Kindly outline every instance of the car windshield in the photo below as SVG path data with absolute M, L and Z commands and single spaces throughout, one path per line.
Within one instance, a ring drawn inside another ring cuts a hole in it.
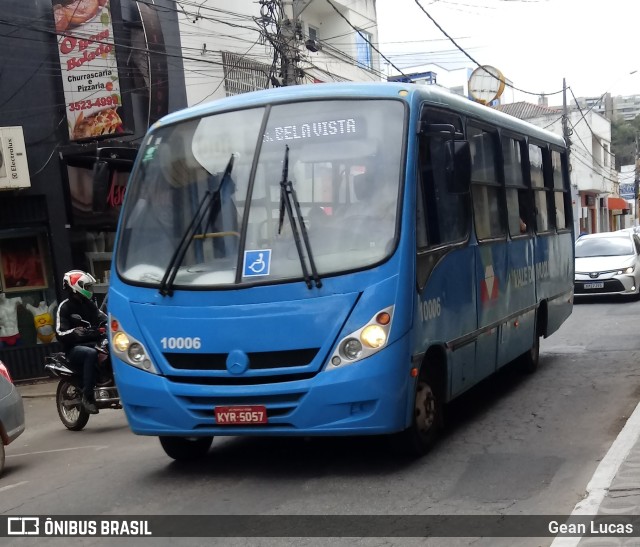
M 318 274 L 324 276 L 371 266 L 388 257 L 395 247 L 398 214 L 405 116 L 403 103 L 397 100 L 343 101 L 311 101 L 227 112 L 159 128 L 147 137 L 138 166 L 132 176 L 123 213 L 117 262 L 118 273 L 124 280 L 158 287 L 169 266 L 176 271 L 173 286 L 182 288 L 267 282 L 303 278 L 302 262 L 309 254 L 297 248 L 289 214 L 280 223 L 282 183 L 290 181 L 297 198 Z M 282 181 L 285 151 L 288 145 L 287 181 Z M 207 192 L 211 198 L 198 213 Z
M 611 238 L 598 237 L 600 238 L 580 239 L 576 242 L 575 253 L 576 258 L 594 257 L 609 256 L 622 256 L 634 254 L 633 247 L 630 239 L 623 237 L 609 237 Z

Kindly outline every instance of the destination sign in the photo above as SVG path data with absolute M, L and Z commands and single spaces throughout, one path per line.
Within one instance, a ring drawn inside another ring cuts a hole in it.
M 263 142 L 267 143 L 306 139 L 327 139 L 346 136 L 355 136 L 361 132 L 362 123 L 354 118 L 344 118 L 340 119 L 336 119 L 277 126 L 267 128 L 263 136 Z

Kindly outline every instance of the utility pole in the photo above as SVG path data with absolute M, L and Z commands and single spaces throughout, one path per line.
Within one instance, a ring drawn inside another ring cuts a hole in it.
M 638 204 L 639 202 L 638 197 L 640 182 L 640 150 L 638 136 L 636 132 L 635 139 L 635 159 L 634 182 L 634 214 L 635 220 L 634 224 L 638 226 L 638 220 L 640 216 L 638 213 Z
M 563 103 L 562 126 L 563 136 L 565 140 L 567 148 L 567 165 L 569 172 L 569 177 L 571 174 L 570 154 L 571 150 L 571 141 L 570 137 L 572 133 L 569 127 L 567 97 L 566 79 L 563 77 Z M 580 193 L 577 193 L 578 208 L 579 214 L 577 218 L 579 219 L 578 232 L 581 232 L 583 228 L 582 223 L 582 211 L 583 211 Z M 585 219 L 585 226 L 589 219 Z
M 293 0 L 282 2 L 284 17 L 280 24 L 281 28 L 282 41 L 280 55 L 281 53 L 281 69 L 283 84 L 284 86 L 297 85 L 301 83 L 302 71 L 298 66 L 300 59 L 300 54 L 299 43 L 303 36 L 301 26 L 299 19 L 301 13 L 308 4 L 304 5 L 300 10 L 300 0 Z
M 566 84 L 566 80 L 567 79 L 563 78 L 563 108 L 562 123 L 563 135 L 565 139 L 567 146 L 567 159 L 569 159 L 571 142 L 570 137 L 571 133 L 568 126 L 568 110 L 567 99 L 566 90 L 567 92 Z

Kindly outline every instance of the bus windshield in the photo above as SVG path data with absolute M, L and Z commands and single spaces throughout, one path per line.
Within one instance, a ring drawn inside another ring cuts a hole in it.
M 334 101 L 301 102 L 220 113 L 158 128 L 149 135 L 141 152 L 141 160 L 131 179 L 121 225 L 117 265 L 118 273 L 125 281 L 158 287 L 169 268 L 176 268 L 173 285 L 181 289 L 298 279 L 303 277 L 303 265 L 308 253 L 297 248 L 290 216 L 282 215 L 282 183 L 290 181 L 298 200 L 302 220 L 293 215 L 294 222 L 304 222 L 318 275 L 323 276 L 369 267 L 387 258 L 396 246 L 405 110 L 400 100 Z M 288 145 L 287 181 L 283 181 L 285 152 Z

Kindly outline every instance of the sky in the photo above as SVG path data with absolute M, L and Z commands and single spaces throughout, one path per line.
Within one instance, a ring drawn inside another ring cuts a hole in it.
M 571 91 L 576 97 L 599 96 L 606 92 L 616 95 L 640 94 L 640 0 L 624 0 L 589 1 L 585 0 L 419 0 L 421 5 L 456 42 L 480 64 L 497 67 L 514 86 L 530 93 L 514 91 L 514 99 L 537 103 L 537 94 L 562 91 L 563 77 L 571 88 L 566 98 L 572 100 Z M 395 65 L 404 71 L 409 67 L 434 62 L 448 69 L 477 66 L 455 47 L 419 7 L 414 0 L 376 0 L 380 50 Z M 549 96 L 549 105 L 562 105 L 562 94 Z M 382 68 L 387 65 L 382 58 Z

